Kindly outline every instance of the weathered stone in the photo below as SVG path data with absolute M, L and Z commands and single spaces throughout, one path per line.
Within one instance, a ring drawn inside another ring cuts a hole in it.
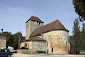
M 49 25 L 45 25 L 44 27 L 42 22 L 40 23 L 35 21 L 31 21 L 30 19 L 29 21 L 26 22 L 26 40 L 28 40 L 28 41 L 24 42 L 21 43 L 21 45 L 19 46 L 28 48 L 28 50 L 31 50 L 31 53 L 36 53 L 36 51 L 46 51 L 48 54 L 68 54 L 68 51 L 69 51 L 69 43 L 68 43 L 68 39 L 69 37 L 68 37 L 68 30 L 64 28 L 64 26 L 59 22 L 59 20 L 57 20 L 49 24 Z M 34 38 L 36 37 L 36 35 L 39 35 L 39 36 L 37 36 L 38 37 L 45 39 L 46 41 L 44 42 L 44 41 L 34 41 L 34 40 L 29 40 L 30 35 L 32 35 L 36 31 L 36 33 L 34 34 L 35 37 L 32 36 Z M 41 27 L 41 30 L 38 30 L 37 28 Z M 54 27 L 52 28 L 52 24 Z M 43 28 L 44 28 L 44 31 L 43 31 Z M 42 28 L 41 26 L 43 26 Z M 48 29 L 51 28 L 51 29 Z M 50 27 L 48 28 L 48 27 Z M 37 32 L 39 32 L 37 33 Z M 56 26 L 55 26 L 56 25 Z M 26 46 L 25 46 L 26 45 Z
M 46 33 L 43 34 L 43 38 L 45 38 L 47 41 L 48 42 L 48 45 L 51 45 L 47 47 L 48 51 L 49 54 L 68 54 L 68 48 L 70 47 L 68 46 L 68 32 L 67 31 L 63 31 L 63 30 L 55 30 L 55 31 L 50 31 L 50 32 Z M 53 48 L 53 52 L 52 52 L 52 48 Z M 67 41 L 67 43 L 66 42 Z M 67 44 L 67 45 L 66 45 Z
M 46 42 L 44 41 L 31 41 L 27 42 L 23 42 L 21 43 L 21 47 L 25 47 L 25 44 L 27 44 L 26 48 L 29 48 L 27 49 L 32 51 L 32 53 L 36 53 L 36 51 L 46 51 Z
M 6 48 L 6 36 L 0 36 L 0 50 L 2 48 Z
M 29 39 L 30 36 L 34 30 L 44 25 L 42 24 L 44 23 L 40 23 L 39 25 L 39 22 L 28 20 L 30 21 L 26 22 L 26 39 Z

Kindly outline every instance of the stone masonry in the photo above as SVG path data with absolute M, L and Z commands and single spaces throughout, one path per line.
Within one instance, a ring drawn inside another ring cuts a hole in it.
M 30 36 L 34 30 L 44 25 L 42 24 L 44 23 L 41 23 L 29 20 L 30 21 L 26 22 L 26 39 L 29 39 Z
M 0 50 L 2 48 L 6 48 L 6 36 L 0 36 Z
M 24 47 L 29 49 L 27 50 L 29 50 L 31 54 L 36 53 L 36 51 L 46 51 L 46 53 L 51 54 L 68 54 L 69 49 L 70 47 L 69 46 L 68 37 L 69 39 L 68 34 L 69 31 L 61 24 L 59 20 L 56 20 L 46 25 L 43 25 L 44 21 L 43 23 L 38 17 L 32 16 L 26 23 L 26 40 L 22 41 L 20 47 L 20 48 Z
M 43 34 L 43 38 L 45 38 L 46 39 L 48 44 L 47 48 L 48 50 L 48 54 L 68 54 L 68 47 L 69 49 L 68 42 L 68 32 L 67 31 L 59 30 L 54 30 L 56 31 L 51 31 L 47 33 L 45 33 Z M 52 49 L 53 47 L 53 51 L 52 53 Z

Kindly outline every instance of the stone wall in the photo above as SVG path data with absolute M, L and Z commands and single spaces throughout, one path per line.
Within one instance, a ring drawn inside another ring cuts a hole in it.
M 24 47 L 30 49 L 28 50 L 32 50 L 32 42 L 30 41 L 26 42 L 22 42 L 20 45 L 20 48 Z M 27 45 L 27 46 L 24 45 L 28 44 Z
M 44 37 L 47 41 L 48 46 L 47 44 L 48 55 L 49 54 L 68 54 L 68 47 L 69 49 L 68 42 L 68 32 L 67 31 L 59 30 L 54 30 L 56 31 L 51 31 L 43 34 L 43 39 Z M 52 50 L 53 50 L 53 51 L 52 52 Z
M 0 36 L 0 50 L 2 48 L 6 48 L 6 36 Z
M 40 23 L 35 21 L 31 21 L 29 20 L 26 24 L 26 39 L 29 39 L 30 36 L 34 30 L 44 25 L 42 24 L 44 23 Z
M 32 50 L 23 49 L 19 49 L 18 48 L 17 53 L 28 54 L 32 54 L 31 51 Z
M 44 41 L 33 41 L 32 44 L 32 49 L 33 53 L 36 53 L 36 51 L 46 51 L 46 42 Z
M 37 52 L 35 51 L 46 51 L 46 41 L 30 41 L 26 42 L 22 42 L 20 46 L 20 48 L 23 47 L 25 47 L 25 44 L 27 44 L 27 47 L 25 48 L 29 48 L 27 49 L 32 51 L 30 52 L 34 54 L 35 53 Z
M 30 30 L 29 31 L 30 28 L 30 24 L 29 26 L 30 22 L 29 20 L 26 24 L 26 39 L 29 39 L 30 33 L 29 34 Z

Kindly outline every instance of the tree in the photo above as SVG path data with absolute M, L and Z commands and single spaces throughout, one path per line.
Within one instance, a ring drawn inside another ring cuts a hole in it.
M 85 0 L 73 0 L 73 4 L 75 9 L 75 12 L 79 15 L 80 21 L 84 21 L 85 19 Z
M 7 34 L 6 43 L 7 48 L 9 46 L 13 46 L 13 36 L 11 32 L 4 32 L 2 33 Z
M 73 37 L 72 37 L 74 41 L 73 40 L 74 44 L 74 49 L 78 49 L 79 45 L 80 33 L 80 29 L 78 17 L 77 20 L 76 18 L 74 22 L 73 33 Z
M 21 32 L 18 32 L 13 35 L 14 39 L 14 46 L 13 46 L 16 50 L 18 47 L 19 35 L 17 35 Z M 21 41 L 25 39 L 25 37 L 21 36 Z
M 71 35 L 69 39 L 70 45 L 70 50 L 74 50 L 74 45 L 75 47 L 74 40 L 73 35 L 72 37 Z
M 81 31 L 80 30 L 79 22 L 78 19 L 75 19 L 73 29 L 73 35 L 69 37 L 71 38 L 69 39 L 71 50 L 74 50 L 72 49 L 77 50 L 75 49 L 81 50 L 85 50 L 85 24 L 83 22 L 82 26 L 83 24 Z
M 80 42 L 81 44 L 80 49 L 83 49 L 81 50 L 85 49 L 85 24 L 81 24 L 83 25 L 82 30 L 80 34 L 80 39 L 81 37 Z
M 74 35 L 79 33 L 80 31 L 79 20 L 77 19 L 79 18 L 75 19 L 73 29 L 73 33 Z
M 2 33 L 7 34 L 7 38 L 6 45 L 9 46 L 14 47 L 14 49 L 17 49 L 18 47 L 18 43 L 19 37 L 18 33 L 20 32 L 15 33 L 15 34 L 10 33 L 12 32 L 4 32 Z M 26 39 L 25 38 L 24 36 L 21 36 L 21 41 Z

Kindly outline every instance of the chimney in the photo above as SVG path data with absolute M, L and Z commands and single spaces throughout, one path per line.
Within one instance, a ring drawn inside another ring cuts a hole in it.
M 3 29 L 1 29 L 1 33 L 3 33 Z

